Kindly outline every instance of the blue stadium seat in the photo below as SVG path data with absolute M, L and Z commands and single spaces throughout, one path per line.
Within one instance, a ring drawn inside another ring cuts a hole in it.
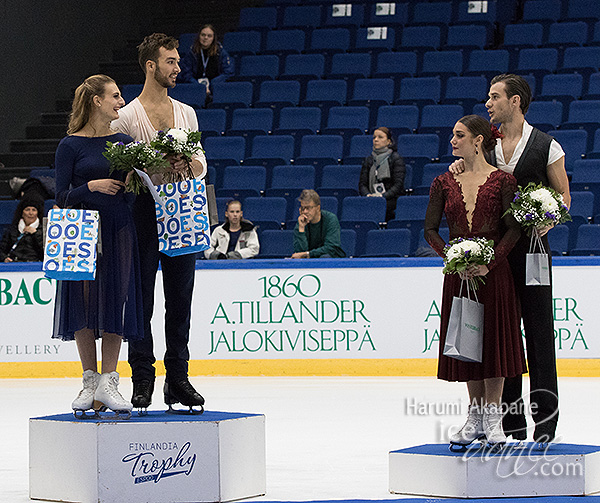
M 413 52 L 381 52 L 377 57 L 376 67 L 373 76 L 379 78 L 390 77 L 398 80 L 404 77 L 414 77 L 417 71 L 417 55 Z
M 569 212 L 573 217 L 579 216 L 589 221 L 594 214 L 594 194 L 588 191 L 571 191 L 571 204 Z
M 366 257 L 405 257 L 409 256 L 411 249 L 411 232 L 407 229 L 388 229 L 386 230 L 378 229 L 367 231 L 365 253 L 361 256 Z
M 562 64 L 559 70 L 562 73 L 571 73 L 575 72 L 581 74 L 586 78 L 597 71 L 600 66 L 600 47 L 594 46 L 592 47 L 569 47 L 565 49 Z
M 289 6 L 284 8 L 282 28 L 299 28 L 303 29 L 318 28 L 322 23 L 322 13 L 321 6 L 317 5 L 303 5 L 299 6 Z
M 522 24 L 510 24 L 505 27 L 504 40 L 503 46 L 507 48 L 521 48 L 525 47 L 536 48 L 542 46 L 543 36 L 543 26 L 539 23 L 524 23 Z
M 356 232 L 351 229 L 340 229 L 341 246 L 345 253 L 347 257 L 354 257 L 356 248 Z
M 449 163 L 428 163 L 423 166 L 422 176 L 420 180 L 414 180 L 413 182 L 415 186 L 413 193 L 416 195 L 428 195 L 431 184 L 436 177 L 448 171 Z
M 586 130 L 552 130 L 547 133 L 555 138 L 564 150 L 565 154 L 565 167 L 568 172 L 572 171 L 573 162 L 581 158 L 586 153 L 588 136 Z
M 385 221 L 386 206 L 386 202 L 384 198 L 367 197 L 354 197 L 350 196 L 343 199 L 340 224 L 343 229 L 353 229 L 356 233 L 356 255 L 361 256 L 364 252 L 366 244 L 366 235 L 369 230 L 379 229 L 380 223 Z
M 243 137 L 246 141 L 246 148 L 245 157 L 249 157 L 251 153 L 251 148 L 252 140 L 257 136 L 262 135 L 266 135 L 273 129 L 273 110 L 269 108 L 241 108 L 233 111 L 232 124 L 227 133 L 229 135 Z
M 282 224 L 285 220 L 287 204 L 285 198 L 277 197 L 249 197 L 245 199 L 243 209 L 245 218 L 260 226 L 263 230 L 274 229 L 280 229 Z
M 19 203 L 19 200 L 0 200 L 0 225 L 6 226 L 12 223 L 13 217 Z
M 279 117 L 279 127 L 273 131 L 273 134 L 283 134 L 290 135 L 294 137 L 295 146 L 294 157 L 299 156 L 301 138 L 306 134 L 315 134 L 320 130 L 321 124 L 321 109 L 317 107 L 287 107 L 281 109 Z
M 394 99 L 394 81 L 390 78 L 373 78 L 371 79 L 357 79 L 354 83 L 352 98 L 349 103 L 351 105 L 363 105 L 370 107 L 373 117 L 379 107 L 383 105 L 390 105 Z
M 301 141 L 300 156 L 294 161 L 298 164 L 310 164 L 321 169 L 324 165 L 331 164 L 337 164 L 343 155 L 343 140 L 341 136 L 337 135 L 304 135 Z
M 316 191 L 323 196 L 332 196 L 337 198 L 340 203 L 346 196 L 358 196 L 358 185 L 361 169 L 361 165 L 325 165 L 322 170 L 322 175 L 319 188 Z
M 400 91 L 399 98 L 396 100 L 396 104 L 413 105 L 421 106 L 419 105 L 435 104 L 440 101 L 441 93 L 441 79 L 438 77 L 421 77 L 411 78 L 407 77 L 402 79 L 400 85 Z
M 196 110 L 196 114 L 198 122 L 198 130 L 202 132 L 202 141 L 203 143 L 208 136 L 221 136 L 226 129 L 226 119 L 227 115 L 224 109 L 202 109 Z
M 419 107 L 412 105 L 394 105 L 390 106 L 383 106 L 379 107 L 376 122 L 376 127 L 387 127 L 391 130 L 394 137 L 396 137 L 400 134 L 408 134 L 412 133 L 417 129 L 419 121 Z
M 260 31 L 247 31 L 227 32 L 223 37 L 223 46 L 231 56 L 254 55 L 261 51 L 261 45 L 262 37 Z
M 305 83 L 312 79 L 319 79 L 323 76 L 325 69 L 325 59 L 323 55 L 319 54 L 288 54 L 285 59 L 285 65 L 284 70 L 279 78 L 283 80 L 298 80 Z
M 432 134 L 405 134 L 403 135 L 399 135 L 397 139 L 398 151 L 401 156 L 405 158 L 422 158 L 426 160 L 423 164 L 435 158 L 439 155 L 439 143 L 440 141 L 438 135 Z
M 435 26 L 406 26 L 402 32 L 401 38 L 401 42 L 398 48 L 401 50 L 411 49 L 417 51 L 425 52 L 426 50 L 439 49 L 441 45 L 441 31 L 439 27 Z
M 239 81 L 244 81 L 251 82 L 256 90 L 262 81 L 268 80 L 272 80 L 277 78 L 280 72 L 280 62 L 278 56 L 271 54 L 269 55 L 246 55 L 241 57 L 239 71 L 236 76 L 229 78 L 230 82 Z
M 422 66 L 420 76 L 438 76 L 447 78 L 449 76 L 456 76 L 461 74 L 463 70 L 463 55 L 461 51 L 429 51 L 424 53 Z
M 408 21 L 408 3 L 369 3 L 369 9 L 368 26 L 404 26 Z
M 545 132 L 555 129 L 563 122 L 563 104 L 559 101 L 533 101 L 529 107 L 526 116 L 526 120 L 532 125 Z
M 552 74 L 543 76 L 541 93 L 537 97 L 537 99 L 557 101 L 560 101 L 566 109 L 573 100 L 581 97 L 583 90 L 583 79 L 582 75 L 575 73 L 570 74 Z
M 248 164 L 255 165 L 262 165 L 268 167 L 272 167 L 278 165 L 290 164 L 294 154 L 294 138 L 289 135 L 273 135 L 269 136 L 256 136 L 253 141 L 252 146 L 251 156 L 244 161 Z
M 297 29 L 291 29 L 287 30 L 270 30 L 267 34 L 265 49 L 262 53 L 269 54 L 275 54 L 281 57 L 288 54 L 299 54 L 306 49 L 306 39 L 304 31 Z
M 585 150 L 591 150 L 593 146 L 592 142 L 595 131 L 600 127 L 600 101 L 592 101 L 582 100 L 580 101 L 572 101 L 569 107 L 568 122 L 561 124 L 561 130 L 585 130 L 587 133 L 588 143 Z
M 426 210 L 428 205 L 429 199 L 429 195 L 412 195 L 398 198 L 394 220 L 388 221 L 388 229 L 399 228 L 405 228 L 411 230 L 411 250 L 416 249 L 420 230 L 423 229 Z
M 337 53 L 343 53 L 350 49 L 350 33 L 348 29 L 344 28 L 323 28 L 313 30 L 311 34 L 311 39 L 308 52 L 323 54 L 327 56 Z
M 351 4 L 344 4 L 335 2 L 333 5 L 326 5 L 325 26 L 340 26 L 357 27 L 363 25 L 365 14 L 365 6 L 359 3 Z
M 200 109 L 204 106 L 206 98 L 206 85 L 197 83 L 179 83 L 174 87 L 169 90 L 168 94 L 174 99 L 182 102 L 196 109 Z
M 348 153 L 350 145 L 350 140 L 352 136 L 366 133 L 369 127 L 369 109 L 365 106 L 346 106 L 342 107 L 332 107 L 329 111 L 326 127 L 322 130 L 325 135 L 339 135 L 344 141 L 344 148 L 342 157 Z
M 257 29 L 263 31 L 275 29 L 277 24 L 277 9 L 274 7 L 248 7 L 240 9 L 240 17 L 238 26 L 240 30 L 250 30 Z
M 271 185 L 264 194 L 268 197 L 282 197 L 286 199 L 287 203 L 286 221 L 294 218 L 293 211 L 295 202 L 304 189 L 315 189 L 315 170 L 314 166 L 308 165 L 302 166 L 297 164 L 293 166 L 274 166 L 272 173 Z
M 371 55 L 367 53 L 344 53 L 342 54 L 334 54 L 331 61 L 331 67 L 330 71 L 327 75 L 327 79 L 340 79 L 348 82 L 348 92 L 357 78 L 365 78 L 369 76 L 371 72 Z M 350 96 L 343 96 L 346 99 Z
M 213 166 L 209 165 L 208 167 L 207 165 L 207 172 L 204 179 L 207 185 L 212 184 L 215 189 L 218 187 L 215 184 L 217 176 L 216 175 L 216 170 Z
M 600 72 L 596 72 L 591 74 L 590 73 L 587 90 L 586 94 L 584 94 L 583 99 L 586 100 L 600 100 Z
M 498 49 L 496 50 L 474 50 L 470 53 L 469 60 L 466 71 L 464 73 L 465 76 L 484 76 L 488 83 L 495 75 L 507 73 L 509 68 L 509 52 L 504 49 Z
M 523 22 L 536 22 L 541 24 L 546 27 L 560 19 L 561 15 L 561 0 L 527 0 L 523 6 Z
M 353 136 L 350 140 L 350 146 L 349 151 L 343 160 L 344 165 L 361 165 L 365 157 L 370 156 L 373 148 L 372 135 L 368 134 L 364 135 L 362 134 Z
M 266 169 L 262 166 L 229 166 L 224 169 L 223 184 L 216 192 L 218 197 L 230 197 L 241 200 L 247 197 L 259 197 L 266 187 Z
M 569 250 L 569 227 L 566 225 L 557 225 L 549 231 L 548 236 L 549 244 L 552 251 L 552 256 L 559 256 L 566 255 Z
M 572 255 L 600 255 L 600 224 L 590 224 L 588 225 L 583 225 L 578 228 L 578 231 L 576 244 L 576 248 L 572 249 L 570 253 Z
M 445 49 L 460 48 L 464 50 L 473 49 L 483 49 L 488 43 L 488 32 L 485 26 L 472 25 L 455 25 L 448 28 L 447 40 L 445 45 Z
M 600 19 L 600 4 L 592 0 L 569 0 L 567 3 L 567 19 L 572 20 L 577 20 L 579 19 L 594 22 Z
M 354 45 L 354 51 L 359 52 L 379 53 L 383 51 L 391 51 L 395 46 L 396 39 L 395 30 L 391 27 L 379 27 L 371 26 L 367 28 L 358 28 Z
M 213 85 L 213 99 L 209 106 L 212 108 L 220 108 L 226 111 L 227 115 L 227 127 L 230 127 L 233 111 L 237 108 L 249 107 L 253 100 L 253 85 L 249 82 L 224 82 Z
M 220 186 L 222 182 L 222 171 L 226 166 L 235 165 L 239 165 L 243 159 L 245 154 L 245 140 L 241 137 L 208 137 L 203 143 L 203 145 L 208 163 L 217 169 L 217 182 Z
M 225 217 L 224 216 L 227 207 L 227 203 L 233 199 L 230 197 L 216 197 L 216 204 L 219 222 L 224 222 Z M 211 227 L 211 231 L 213 230 Z
M 451 77 L 447 80 L 445 93 L 442 104 L 454 104 L 462 106 L 464 110 L 471 110 L 475 104 L 487 101 L 488 82 L 486 78 L 482 76 L 461 76 L 457 77 Z
M 497 20 L 497 11 L 496 13 L 497 2 L 487 2 L 486 9 L 472 9 L 472 2 L 466 1 L 458 2 L 457 13 L 454 23 L 461 25 L 482 25 L 491 30 L 494 26 Z
M 584 45 L 588 40 L 588 25 L 582 21 L 576 22 L 562 22 L 550 24 L 549 33 L 545 46 L 549 46 L 562 48 L 569 47 L 575 47 Z
M 442 145 L 446 144 L 449 140 L 453 128 L 456 122 L 465 115 L 462 105 L 425 105 L 421 111 L 421 119 L 418 131 L 420 133 L 435 134 L 439 136 Z
M 519 52 L 519 57 L 516 71 L 520 74 L 527 74 L 534 75 L 539 83 L 543 76 L 556 71 L 558 62 L 558 51 L 554 48 L 538 48 L 534 49 L 521 49 Z
M 321 108 L 322 127 L 326 126 L 326 120 L 330 108 L 342 105 L 346 102 L 347 94 L 347 81 L 339 79 L 331 80 L 312 80 L 307 83 L 306 92 L 306 97 L 301 106 L 316 107 Z
M 572 191 L 588 191 L 594 193 L 594 206 L 593 210 L 594 216 L 600 212 L 600 159 L 582 159 L 574 162 L 572 166 L 572 178 L 570 186 Z
M 260 233 L 260 250 L 258 258 L 284 258 L 291 257 L 294 251 L 293 246 L 293 229 L 291 230 L 265 230 Z
M 297 106 L 300 99 L 300 91 L 301 87 L 299 82 L 288 80 L 282 81 L 265 81 L 261 83 L 258 101 L 254 102 L 254 107 L 261 108 L 266 107 L 278 112 L 282 107 Z
M 438 1 L 433 8 L 430 2 L 417 2 L 412 5 L 412 15 L 410 19 L 410 24 L 419 25 L 435 25 L 445 27 L 452 20 L 452 3 L 447 1 Z

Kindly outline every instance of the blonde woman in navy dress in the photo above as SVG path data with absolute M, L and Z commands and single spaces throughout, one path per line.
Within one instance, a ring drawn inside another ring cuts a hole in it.
M 109 174 L 109 162 L 103 155 L 107 142 L 132 142 L 132 137 L 110 130 L 110 122 L 119 117 L 119 110 L 125 103 L 114 80 L 104 75 L 95 75 L 86 79 L 76 90 L 68 130 L 68 136 L 61 140 L 56 152 L 56 197 L 59 207 L 98 210 L 100 215 L 100 231 L 101 249 L 98 253 L 96 279 L 91 281 L 58 281 L 53 337 L 66 341 L 75 339 L 83 369 L 83 388 L 72 404 L 73 412 L 108 408 L 119 413 L 130 413 L 133 405 L 118 392 L 119 375 L 116 370 L 122 339 L 139 340 L 143 334 L 143 319 L 136 234 L 131 212 L 131 203 L 124 191 L 124 180 L 121 173 Z M 101 338 L 101 373 L 98 373 L 96 339 Z

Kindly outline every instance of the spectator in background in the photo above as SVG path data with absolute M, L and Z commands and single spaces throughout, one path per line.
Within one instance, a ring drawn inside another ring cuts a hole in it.
M 259 252 L 259 242 L 257 233 L 254 225 L 249 221 L 243 218 L 242 203 L 236 200 L 232 200 L 227 203 L 227 208 L 225 212 L 225 223 L 215 228 L 211 236 L 211 247 L 204 252 L 206 259 L 245 259 L 255 257 Z
M 373 134 L 373 153 L 363 160 L 359 183 L 359 192 L 361 196 L 384 197 L 387 203 L 386 221 L 393 219 L 394 217 L 397 198 L 404 193 L 404 182 L 406 170 L 402 157 L 397 153 L 395 144 L 390 131 L 387 127 L 378 127 Z
M 19 203 L 16 209 L 11 225 L 5 230 L 0 243 L 0 261 L 5 262 L 18 262 L 43 261 L 43 236 L 41 220 L 43 216 L 44 200 L 35 194 L 31 194 L 23 198 Z
M 225 81 L 234 74 L 234 68 L 232 60 L 227 52 L 217 40 L 216 32 L 213 26 L 209 24 L 205 24 L 201 28 L 190 50 L 185 55 L 180 63 L 181 72 L 178 77 L 178 82 L 185 83 L 191 83 L 196 82 L 205 84 L 207 95 L 211 94 L 214 84 Z
M 338 258 L 345 257 L 345 253 L 341 247 L 341 241 L 340 224 L 335 214 L 321 209 L 320 197 L 315 190 L 303 190 L 299 198 L 300 206 L 298 221 L 294 230 L 294 252 L 291 258 Z

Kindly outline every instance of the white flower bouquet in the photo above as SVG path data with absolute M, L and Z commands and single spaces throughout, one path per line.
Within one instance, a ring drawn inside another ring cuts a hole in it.
M 103 154 L 110 161 L 110 172 L 121 171 L 127 173 L 126 191 L 133 192 L 137 195 L 142 190 L 147 190 L 139 175 L 134 170 L 134 168 L 152 174 L 164 169 L 170 165 L 164 158 L 162 154 L 144 142 L 133 142 L 126 144 L 122 142 L 107 142 L 107 147 Z
M 166 156 L 173 155 L 181 155 L 186 163 L 186 169 L 182 172 L 168 172 L 166 177 L 168 182 L 172 183 L 194 178 L 190 163 L 193 156 L 199 152 L 203 151 L 200 143 L 201 132 L 186 130 L 176 128 L 172 128 L 166 131 L 159 131 L 155 140 L 151 141 L 151 146 L 159 151 Z
M 444 262 L 445 266 L 443 270 L 443 274 L 453 274 L 463 272 L 472 264 L 483 265 L 488 265 L 494 258 L 494 241 L 483 238 L 456 238 L 448 243 L 444 249 L 445 253 Z M 472 287 L 475 291 L 480 283 L 485 283 L 483 276 L 478 276 L 469 281 Z
M 527 232 L 531 235 L 534 229 L 562 223 L 571 220 L 567 207 L 564 202 L 563 196 L 551 188 L 543 186 L 541 183 L 537 185 L 531 182 L 525 188 L 519 187 L 511 204 L 506 213 L 512 214 L 515 218 Z

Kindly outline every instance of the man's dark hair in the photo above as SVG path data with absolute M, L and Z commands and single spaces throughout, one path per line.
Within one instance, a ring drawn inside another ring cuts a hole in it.
M 504 83 L 507 96 L 510 97 L 517 95 L 520 97 L 520 106 L 521 110 L 524 115 L 527 113 L 532 97 L 531 90 L 529 84 L 522 76 L 511 74 L 502 74 L 494 77 L 491 82 L 491 85 L 501 82 Z
M 154 33 L 146 37 L 138 47 L 138 60 L 142 69 L 146 74 L 146 62 L 149 60 L 156 62 L 158 61 L 159 51 L 162 46 L 167 50 L 177 49 L 179 45 L 178 40 L 172 37 L 162 33 Z

